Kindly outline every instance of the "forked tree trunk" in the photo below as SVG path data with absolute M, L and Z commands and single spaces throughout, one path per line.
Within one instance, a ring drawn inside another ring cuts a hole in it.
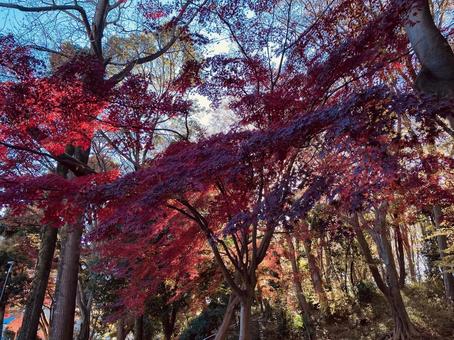
M 24 314 L 22 325 L 17 340 L 34 340 L 38 330 L 42 307 L 44 301 L 53 258 L 56 244 L 58 229 L 50 226 L 43 226 L 44 230 L 35 273 L 30 294 L 28 298 Z
M 62 240 L 62 244 L 55 297 L 56 303 L 52 319 L 52 324 L 50 334 L 50 340 L 73 340 L 74 321 L 78 280 L 80 250 L 80 246 L 82 234 L 82 226 L 76 226 L 66 225 L 63 229 L 64 236 Z
M 409 318 L 400 293 L 398 276 L 394 261 L 392 254 L 392 250 L 387 233 L 383 212 L 381 211 L 382 215 L 379 221 L 377 217 L 376 226 L 379 230 L 373 231 L 373 238 L 377 244 L 380 257 L 385 264 L 387 285 L 383 279 L 378 269 L 376 262 L 373 257 L 369 246 L 360 227 L 356 213 L 351 221 L 355 231 L 362 252 L 367 262 L 372 275 L 377 286 L 384 295 L 390 307 L 394 323 L 393 340 L 409 340 L 414 339 L 417 333 Z
M 328 304 L 328 300 L 326 294 L 324 290 L 323 283 L 319 268 L 317 264 L 314 256 L 311 251 L 311 240 L 305 240 L 304 245 L 308 262 L 309 269 L 314 289 L 319 299 L 321 310 L 325 314 L 329 312 Z
M 216 334 L 215 340 L 225 340 L 227 337 L 229 328 L 231 324 L 235 311 L 236 308 L 240 301 L 240 300 L 236 295 L 232 293 L 229 299 L 229 301 L 225 312 L 223 318 L 222 323 L 218 330 Z
M 373 238 L 377 245 L 379 255 L 385 266 L 387 279 L 388 293 L 386 297 L 391 308 L 394 324 L 393 340 L 409 340 L 414 338 L 418 334 L 408 315 L 401 295 L 399 283 L 399 277 L 397 271 L 390 241 L 388 228 L 386 223 L 387 207 L 387 203 L 383 203 L 376 211 L 375 226 L 371 231 Z
M 305 332 L 305 339 L 311 339 L 315 338 L 315 328 L 312 327 L 311 308 L 307 301 L 302 289 L 300 272 L 298 264 L 296 258 L 296 254 L 292 238 L 288 233 L 285 233 L 285 237 L 288 248 L 288 254 L 289 260 L 291 264 L 292 270 L 292 280 L 293 286 L 303 320 L 304 324 Z

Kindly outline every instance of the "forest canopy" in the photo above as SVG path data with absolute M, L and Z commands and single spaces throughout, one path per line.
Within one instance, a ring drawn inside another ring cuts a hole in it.
M 0 1 L 0 17 L 4 22 L 0 35 L 0 266 L 1 274 L 0 317 L 4 337 L 23 340 L 169 339 L 448 339 L 454 337 L 454 146 L 454 6 L 449 0 L 186 0 Z

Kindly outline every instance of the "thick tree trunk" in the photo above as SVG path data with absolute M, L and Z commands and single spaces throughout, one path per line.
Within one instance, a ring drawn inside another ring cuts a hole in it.
M 240 329 L 239 340 L 251 340 L 250 328 L 251 320 L 251 312 L 253 297 L 251 296 L 243 296 L 245 297 L 241 297 L 240 302 Z
M 143 315 L 141 315 L 136 318 L 134 322 L 134 340 L 143 340 Z
M 83 232 L 83 225 L 81 222 L 78 226 L 67 225 L 63 228 L 64 236 L 62 239 L 62 247 L 60 257 L 56 286 L 55 301 L 55 308 L 53 314 L 50 333 L 50 340 L 73 340 L 75 308 L 78 283 L 79 264 L 80 254 L 80 245 Z M 85 150 L 79 147 L 74 147 L 70 145 L 67 148 L 68 154 L 72 156 L 77 160 L 84 164 L 88 163 L 90 148 Z M 76 175 L 62 168 L 59 172 L 63 173 L 69 178 L 74 178 Z
M 443 279 L 446 299 L 451 300 L 449 301 L 454 301 L 454 278 L 452 273 L 447 271 L 446 268 L 442 268 Z M 445 251 L 448 248 L 446 235 L 437 235 L 437 242 L 439 250 L 440 256 L 442 259 L 446 256 Z M 441 209 L 439 205 L 435 205 L 433 208 L 433 221 L 436 229 L 438 230 L 442 227 L 440 225 L 442 217 L 442 213 Z
M 296 258 L 296 254 L 292 239 L 290 235 L 286 232 L 285 237 L 288 248 L 288 256 L 291 264 L 292 270 L 292 280 L 293 286 L 303 320 L 304 324 L 305 332 L 305 339 L 311 339 L 315 338 L 315 330 L 312 325 L 311 311 L 311 307 L 307 301 L 302 289 L 300 273 L 298 264 Z
M 222 323 L 217 332 L 214 340 L 225 340 L 227 337 L 229 328 L 231 324 L 235 311 L 236 308 L 240 301 L 240 300 L 236 295 L 232 293 L 229 299 L 229 301 L 225 312 L 224 315 Z
M 431 14 L 428 0 L 413 0 L 414 4 L 408 12 L 408 22 L 405 27 L 410 42 L 422 66 L 430 72 L 432 76 L 440 80 L 454 80 L 454 55 L 451 48 L 448 43 L 434 23 L 433 18 Z
M 164 335 L 165 340 L 170 340 L 175 330 L 176 317 L 180 306 L 178 301 L 174 302 L 166 307 L 164 311 L 161 315 L 161 322 Z
M 449 44 L 435 25 L 430 9 L 428 0 L 414 0 L 413 5 L 408 12 L 408 22 L 405 27 L 410 42 L 422 66 L 421 71 L 416 80 L 416 88 L 425 93 L 435 94 L 442 97 L 447 96 L 454 97 L 454 54 Z M 448 116 L 449 123 L 454 129 L 454 116 Z
M 124 322 L 124 321 L 125 320 L 121 319 L 117 321 L 116 326 L 116 339 L 119 340 L 125 340 L 127 334 L 126 333 Z
M 326 294 L 324 290 L 323 283 L 318 265 L 317 266 L 316 260 L 311 251 L 311 240 L 305 240 L 304 245 L 308 262 L 309 269 L 314 289 L 319 299 L 321 310 L 324 314 L 329 312 L 328 304 L 328 300 Z
M 61 251 L 55 298 L 56 303 L 53 315 L 50 336 L 51 340 L 73 340 L 74 321 L 78 280 L 80 249 L 80 244 L 83 230 L 81 226 L 74 226 L 66 225 L 63 230 L 64 236 L 62 240 L 62 249 Z
M 17 340 L 35 340 L 38 329 L 39 323 L 42 310 L 42 306 L 44 301 L 53 258 L 56 244 L 58 230 L 50 226 L 45 226 L 43 234 L 35 273 L 30 294 L 26 306 L 22 324 Z

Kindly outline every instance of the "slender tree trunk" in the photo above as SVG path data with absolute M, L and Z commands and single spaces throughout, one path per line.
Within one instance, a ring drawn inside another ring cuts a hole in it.
M 134 324 L 134 340 L 143 340 L 143 315 L 136 317 Z
M 0 340 L 4 339 L 3 338 L 3 325 L 5 312 L 6 306 L 4 303 L 0 303 Z
M 416 272 L 415 267 L 414 256 L 412 252 L 412 247 L 411 247 L 407 228 L 405 225 L 402 229 L 402 237 L 404 249 L 405 253 L 406 253 L 411 280 L 414 282 L 416 281 Z
M 373 278 L 377 286 L 380 290 L 386 297 L 388 294 L 388 289 L 385 283 L 382 278 L 377 266 L 377 261 L 373 258 L 372 253 L 363 233 L 358 224 L 354 223 L 353 225 L 354 227 L 358 242 L 360 246 L 361 251 L 366 261 Z M 357 219 L 357 216 L 353 217 Z
M 60 255 L 60 259 L 55 298 L 56 303 L 53 315 L 50 336 L 51 340 L 73 340 L 74 321 L 78 280 L 80 250 L 80 246 L 83 229 L 82 226 L 76 226 L 66 225 L 63 230 L 64 236 L 62 240 L 62 250 Z
M 447 271 L 446 268 L 442 268 L 443 279 L 446 299 L 451 300 L 449 301 L 454 301 L 454 279 L 453 274 Z M 446 256 L 445 251 L 448 248 L 446 235 L 437 235 L 437 242 L 439 250 L 440 256 L 442 259 Z M 442 217 L 442 213 L 441 209 L 439 205 L 435 205 L 433 208 L 433 221 L 436 229 L 438 230 L 442 227 L 440 225 Z
M 42 306 L 44 301 L 53 258 L 56 244 L 58 229 L 50 226 L 43 226 L 44 231 L 43 234 L 34 277 L 31 290 L 28 298 L 24 314 L 22 325 L 17 340 L 35 340 L 38 329 L 39 323 L 42 310 Z
M 48 340 L 49 338 L 49 323 L 44 312 L 44 310 L 42 310 L 41 314 L 40 323 L 40 327 L 44 337 L 44 340 Z
M 291 237 L 288 233 L 285 233 L 285 237 L 288 248 L 288 256 L 291 264 L 292 270 L 292 281 L 294 290 L 297 297 L 298 303 L 302 317 L 304 322 L 305 334 L 305 339 L 311 339 L 315 338 L 315 330 L 312 325 L 311 314 L 311 307 L 307 301 L 302 289 L 300 273 L 298 264 L 296 260 L 296 255 L 294 246 L 293 241 Z
M 251 320 L 251 311 L 253 298 L 251 293 L 250 295 L 242 297 L 241 296 L 240 303 L 240 329 L 239 340 L 251 340 L 250 328 Z
M 399 287 L 402 288 L 405 286 L 406 271 L 405 268 L 405 258 L 403 244 L 402 236 L 400 228 L 400 226 L 396 226 L 395 232 L 396 234 L 396 253 L 399 265 Z
M 235 311 L 236 308 L 240 301 L 240 300 L 236 295 L 232 293 L 230 296 L 228 304 L 225 312 L 224 315 L 222 323 L 216 334 L 215 340 L 225 340 L 227 337 L 229 328 L 231 324 Z
M 79 281 L 78 289 L 77 294 L 77 304 L 79 308 L 81 321 L 79 334 L 77 340 L 89 340 L 90 336 L 90 325 L 91 311 L 92 301 L 91 292 L 86 293 L 83 288 L 81 282 Z
M 310 273 L 314 289 L 319 298 L 320 306 L 323 313 L 329 313 L 328 306 L 328 300 L 326 294 L 324 290 L 323 283 L 320 273 L 316 260 L 311 251 L 311 240 L 305 240 L 304 243 Z

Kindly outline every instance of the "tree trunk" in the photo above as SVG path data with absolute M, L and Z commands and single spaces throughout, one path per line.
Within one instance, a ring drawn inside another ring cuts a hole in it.
M 390 307 L 394 323 L 393 340 L 409 340 L 415 337 L 417 333 L 407 314 L 400 292 L 398 275 L 392 255 L 392 249 L 387 234 L 383 212 L 381 211 L 380 221 L 377 217 L 376 225 L 380 231 L 375 231 L 374 240 L 376 241 L 380 256 L 385 264 L 388 285 L 385 284 L 374 260 L 368 244 L 364 236 L 360 227 L 357 214 L 354 215 L 351 221 L 355 231 L 362 252 L 369 266 L 370 270 L 375 282 L 384 295 Z
M 441 97 L 454 97 L 454 54 L 448 42 L 440 32 L 434 22 L 430 9 L 428 0 L 417 1 L 415 0 L 407 15 L 409 20 L 405 27 L 410 42 L 422 66 L 421 70 L 416 80 L 416 88 L 425 93 L 435 94 Z M 454 117 L 450 115 L 447 118 L 450 124 L 451 128 L 454 128 Z
M 397 257 L 399 265 L 399 287 L 402 288 L 405 286 L 405 279 L 406 275 L 405 264 L 405 258 L 403 246 L 402 236 L 400 228 L 400 226 L 396 226 L 395 232 L 396 234 L 396 249 Z
M 37 334 L 42 307 L 44 301 L 53 258 L 56 244 L 58 229 L 50 226 L 44 226 L 44 231 L 42 239 L 36 267 L 35 276 L 33 280 L 32 287 L 29 295 L 24 314 L 22 325 L 17 340 L 34 340 Z
M 64 236 L 62 239 L 62 247 L 60 257 L 56 286 L 55 299 L 55 308 L 53 314 L 50 333 L 50 340 L 73 340 L 74 322 L 78 281 L 80 250 L 80 245 L 83 232 L 82 216 L 80 219 L 81 223 L 73 226 L 68 224 L 63 228 Z M 73 156 L 77 160 L 84 164 L 88 163 L 90 148 L 84 150 L 83 148 L 67 145 L 67 153 Z M 60 172 L 70 179 L 76 175 L 61 166 Z
M 79 333 L 77 339 L 80 340 L 89 340 L 90 336 L 90 321 L 91 315 L 92 297 L 91 292 L 85 293 L 82 285 L 80 281 L 79 281 L 77 293 L 77 304 L 79 308 L 80 314 L 80 319 L 81 321 Z
M 41 314 L 40 323 L 40 327 L 44 337 L 44 340 L 48 340 L 49 338 L 49 323 L 44 312 L 44 310 L 42 310 Z
M 5 312 L 6 306 L 4 303 L 0 303 L 0 340 L 2 340 L 3 336 L 3 325 Z
M 126 333 L 125 328 L 124 321 L 125 320 L 121 319 L 116 322 L 116 336 L 117 340 L 125 340 L 127 334 Z
M 143 340 L 143 315 L 136 317 L 134 324 L 134 340 Z
M 305 339 L 311 339 L 315 338 L 315 329 L 312 325 L 311 311 L 311 307 L 307 301 L 302 289 L 300 273 L 298 265 L 296 259 L 296 255 L 295 250 L 291 236 L 287 233 L 285 233 L 285 237 L 288 248 L 288 256 L 291 264 L 292 270 L 292 281 L 294 290 L 297 297 L 298 303 L 303 320 L 304 324 L 305 332 Z
M 328 306 L 328 300 L 326 294 L 324 290 L 323 283 L 318 266 L 316 260 L 311 251 L 311 240 L 305 240 L 304 245 L 308 262 L 309 269 L 314 289 L 319 298 L 320 306 L 323 313 L 329 313 Z
M 66 225 L 63 230 L 64 234 L 62 241 L 62 249 L 61 251 L 55 298 L 56 303 L 53 315 L 50 336 L 51 340 L 73 340 L 74 321 L 78 280 L 80 249 L 80 244 L 83 230 L 81 226 L 74 226 Z
M 445 291 L 445 298 L 451 301 L 454 301 L 454 279 L 453 274 L 449 272 L 444 268 L 442 266 L 443 279 Z M 447 240 L 446 235 L 439 235 L 435 238 L 437 238 L 437 242 L 441 260 L 446 256 L 445 251 L 447 248 Z M 442 213 L 441 209 L 439 205 L 435 205 L 433 208 L 433 220 L 436 230 L 438 230 L 441 228 L 440 223 L 441 223 Z
M 389 234 L 386 223 L 387 203 L 383 203 L 376 211 L 375 226 L 374 230 L 371 231 L 378 248 L 380 257 L 385 265 L 387 279 L 388 293 L 386 297 L 391 308 L 394 324 L 393 339 L 400 340 L 412 339 L 417 336 L 417 332 L 410 319 L 407 312 L 400 292 L 399 283 L 399 278 L 396 267 L 389 238 Z
M 240 302 L 240 329 L 239 340 L 251 340 L 250 328 L 251 320 L 251 314 L 252 300 L 253 300 L 252 296 L 243 296 L 245 297 L 241 297 Z
M 412 251 L 412 247 L 410 244 L 410 242 L 408 234 L 408 230 L 406 226 L 405 225 L 402 229 L 402 238 L 403 242 L 404 250 L 407 256 L 408 265 L 411 279 L 414 283 L 417 279 L 416 278 L 416 274 L 414 258 Z
M 231 324 L 235 311 L 236 307 L 240 301 L 240 300 L 236 295 L 232 293 L 230 296 L 228 304 L 225 312 L 224 315 L 222 323 L 217 332 L 214 340 L 225 340 L 227 337 L 229 328 Z
M 371 251 L 363 233 L 362 230 L 355 228 L 355 231 L 359 245 L 360 245 L 361 251 L 366 260 L 368 266 L 373 278 L 375 283 L 382 293 L 386 296 L 388 295 L 388 289 L 382 278 L 382 277 L 377 267 L 377 264 L 372 255 Z
M 161 322 L 164 335 L 165 340 L 170 340 L 175 330 L 176 317 L 180 307 L 180 302 L 176 301 L 165 307 L 161 314 Z

